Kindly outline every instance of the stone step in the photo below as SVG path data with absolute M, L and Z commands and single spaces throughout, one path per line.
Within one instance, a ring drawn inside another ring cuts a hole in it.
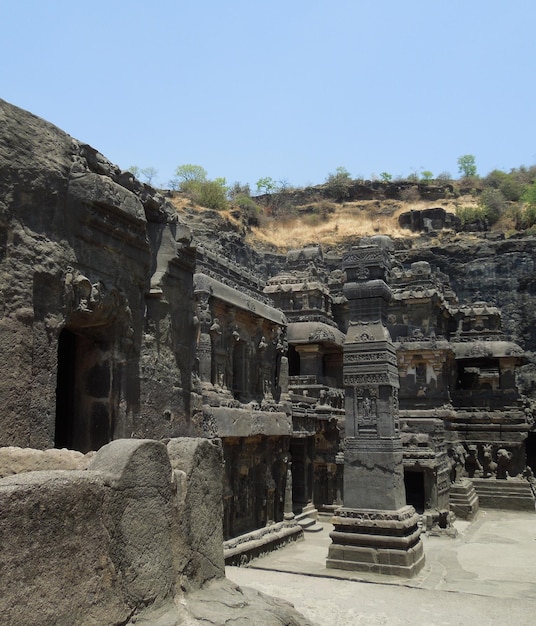
M 304 532 L 319 532 L 323 530 L 323 526 L 313 519 L 309 518 L 304 518 L 297 521 L 298 525 L 302 528 Z
M 304 532 L 319 532 L 323 530 L 323 526 L 318 523 L 318 510 L 314 506 L 309 504 L 303 509 L 301 513 L 295 516 L 295 520 L 299 526 L 303 529 Z
M 479 499 L 480 507 L 507 510 L 514 510 L 535 511 L 536 500 L 530 484 L 526 481 L 521 479 L 506 479 L 504 480 L 491 478 L 487 479 L 477 478 L 470 479 L 475 489 Z

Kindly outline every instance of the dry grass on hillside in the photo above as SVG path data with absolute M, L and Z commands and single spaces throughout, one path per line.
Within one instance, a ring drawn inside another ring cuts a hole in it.
M 475 199 L 469 196 L 433 202 L 420 201 L 408 202 L 390 200 L 382 201 L 377 200 L 342 203 L 324 203 L 295 208 L 298 214 L 274 217 L 262 216 L 258 227 L 251 228 L 247 236 L 248 244 L 274 248 L 284 251 L 313 243 L 318 243 L 329 246 L 370 235 L 383 234 L 396 238 L 417 238 L 418 234 L 399 227 L 398 220 L 401 213 L 413 210 L 421 210 L 432 207 L 441 207 L 450 212 L 455 212 L 457 207 L 475 205 Z M 193 205 L 190 200 L 181 194 L 174 194 L 171 201 L 179 213 L 193 214 L 192 212 L 201 214 L 209 209 Z M 218 212 L 236 228 L 243 227 L 235 209 Z
M 312 243 L 320 243 L 326 245 L 335 245 L 339 242 L 377 234 L 383 234 L 396 238 L 410 238 L 418 235 L 398 226 L 399 214 L 412 210 L 420 210 L 434 206 L 439 206 L 453 213 L 460 201 L 455 203 L 450 201 L 443 201 L 432 204 L 428 202 L 409 202 L 387 201 L 381 203 L 377 201 L 364 201 L 339 205 L 333 212 L 326 215 L 311 213 L 289 219 L 271 220 L 257 228 L 252 228 L 252 238 L 263 244 L 286 250 Z

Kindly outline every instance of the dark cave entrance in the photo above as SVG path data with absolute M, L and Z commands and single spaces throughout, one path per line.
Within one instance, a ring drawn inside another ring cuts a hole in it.
M 289 376 L 300 376 L 300 356 L 294 346 L 290 345 L 288 349 L 288 358 L 289 372 Z
M 235 399 L 242 402 L 246 402 L 246 364 L 245 345 L 243 341 L 238 341 L 234 347 L 232 362 L 232 392 Z
M 529 432 L 525 443 L 526 449 L 526 464 L 531 468 L 534 473 L 536 473 L 536 432 L 532 431 L 533 432 Z
M 102 345 L 86 335 L 78 334 L 65 327 L 61 332 L 58 341 L 57 381 L 56 386 L 55 448 L 67 448 L 77 450 L 85 453 L 91 450 L 97 450 L 112 439 L 113 431 L 114 406 L 113 399 L 112 368 L 106 351 Z
M 406 501 L 408 505 L 412 505 L 418 513 L 423 513 L 425 508 L 425 485 L 424 472 L 420 471 L 416 471 L 404 470 L 404 480 L 406 492 Z

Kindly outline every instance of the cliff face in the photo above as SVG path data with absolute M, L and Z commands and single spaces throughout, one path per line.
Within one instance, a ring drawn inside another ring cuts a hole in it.
M 519 369 L 517 378 L 521 392 L 534 397 L 536 390 L 536 237 L 530 236 L 508 239 L 498 236 L 494 238 L 476 238 L 472 241 L 452 242 L 441 246 L 419 247 L 399 253 L 399 258 L 405 262 L 426 260 L 447 274 L 460 301 L 466 303 L 481 300 L 494 304 L 502 310 L 503 331 L 526 351 L 528 363 Z
M 512 239 L 475 239 L 473 243 L 467 242 L 453 242 L 446 245 L 414 248 L 399 255 L 407 262 L 426 260 L 436 266 L 449 276 L 453 287 L 461 301 L 469 302 L 480 300 L 496 304 L 502 310 L 504 331 L 529 352 L 536 352 L 536 261 L 535 236 Z

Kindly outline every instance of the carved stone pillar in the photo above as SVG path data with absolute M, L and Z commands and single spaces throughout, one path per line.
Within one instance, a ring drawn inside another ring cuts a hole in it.
M 196 354 L 197 367 L 199 378 L 202 384 L 210 384 L 212 372 L 212 344 L 211 335 L 212 317 L 209 304 L 210 294 L 202 291 L 195 292 L 196 306 L 196 323 L 197 331 Z
M 285 490 L 284 505 L 284 520 L 288 521 L 293 520 L 295 516 L 293 512 L 292 501 L 292 472 L 291 467 L 292 463 L 289 459 L 287 462 L 287 470 Z
M 343 375 L 345 388 L 346 428 L 344 479 L 344 505 L 335 512 L 333 520 L 335 528 L 331 535 L 332 542 L 326 564 L 328 568 L 363 571 L 402 576 L 413 576 L 423 567 L 424 559 L 417 514 L 412 506 L 406 506 L 403 467 L 403 456 L 398 421 L 398 392 L 399 386 L 396 353 L 386 326 L 388 304 L 392 294 L 385 280 L 391 263 L 386 238 L 375 238 L 372 243 L 355 248 L 343 259 L 343 267 L 349 280 L 344 287 L 344 294 L 349 302 L 350 323 L 344 348 Z

